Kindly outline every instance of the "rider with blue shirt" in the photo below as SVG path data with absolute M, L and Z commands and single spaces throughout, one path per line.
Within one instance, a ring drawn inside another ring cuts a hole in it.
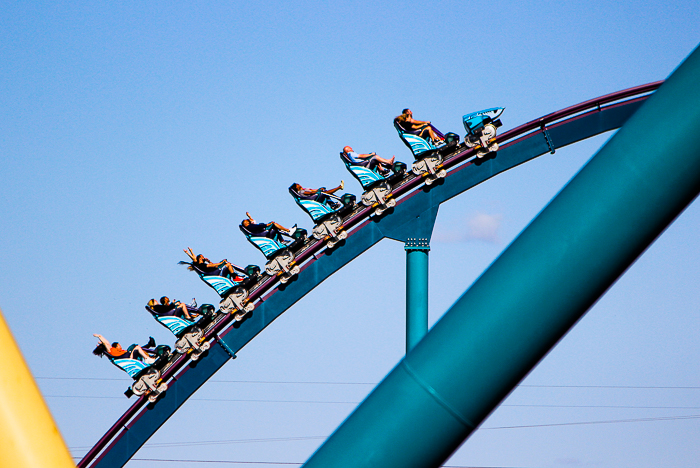
M 395 157 L 394 155 L 390 160 L 379 157 L 376 153 L 362 154 L 357 153 L 349 146 L 344 146 L 343 152 L 351 163 L 368 167 L 372 169 L 378 166 L 380 171 L 384 172 L 389 170 L 394 163 Z

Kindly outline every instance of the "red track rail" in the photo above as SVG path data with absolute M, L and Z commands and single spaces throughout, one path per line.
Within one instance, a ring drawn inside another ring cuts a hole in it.
M 542 132 L 548 126 L 578 118 L 581 114 L 599 111 L 604 107 L 632 98 L 638 99 L 642 96 L 656 90 L 664 81 L 657 81 L 606 95 L 580 103 L 523 124 L 498 136 L 497 141 L 502 146 L 513 144 L 521 138 L 528 138 L 532 132 Z M 133 420 L 147 403 L 147 397 L 142 396 L 128 409 L 80 461 L 77 465 L 80 468 L 85 468 L 97 459 L 97 455 L 110 443 L 116 442 L 122 435 L 129 422 Z M 250 296 L 251 301 L 272 293 L 278 285 L 277 279 L 269 276 Z M 444 164 L 444 168 L 453 168 L 472 157 L 474 153 L 473 149 L 464 149 L 448 157 Z M 359 211 L 343 224 L 348 229 L 359 227 L 366 221 L 373 209 L 368 207 Z M 415 177 L 393 192 L 396 197 L 404 196 L 416 190 L 423 182 L 423 177 Z M 185 365 L 188 359 L 184 354 L 176 360 L 161 377 L 166 381 L 181 371 L 186 371 Z M 314 260 L 313 256 L 324 248 L 325 242 L 319 241 L 305 249 L 298 259 L 298 263 Z M 233 316 L 229 315 L 214 326 L 207 334 L 208 339 L 212 338 L 228 329 L 234 322 Z

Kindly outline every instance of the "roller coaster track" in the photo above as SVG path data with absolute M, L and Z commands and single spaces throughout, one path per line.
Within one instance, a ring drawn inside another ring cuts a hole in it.
M 426 187 L 423 178 L 410 175 L 394 186 L 395 208 L 380 218 L 371 218 L 373 207 L 358 208 L 345 219 L 343 224 L 349 235 L 344 244 L 331 250 L 326 249 L 324 241 L 309 240 L 297 254 L 297 263 L 302 269 L 296 280 L 283 285 L 274 277 L 265 277 L 251 289 L 250 299 L 255 305 L 255 311 L 243 322 L 235 322 L 231 315 L 224 316 L 207 330 L 206 338 L 212 344 L 207 356 L 196 362 L 183 355 L 167 366 L 163 373 L 163 380 L 170 388 L 155 404 L 149 404 L 146 397 L 140 397 L 116 422 L 80 461 L 77 467 L 120 467 L 126 464 L 140 448 L 190 396 L 252 339 L 280 315 L 331 275 L 385 237 L 405 241 L 410 237 L 429 237 L 440 204 L 497 175 L 544 154 L 553 153 L 557 149 L 620 127 L 663 82 L 655 82 L 599 97 L 544 116 L 498 135 L 499 150 L 495 158 L 480 160 L 476 158 L 474 150 L 461 145 L 445 158 L 444 166 L 449 173 L 441 183 Z

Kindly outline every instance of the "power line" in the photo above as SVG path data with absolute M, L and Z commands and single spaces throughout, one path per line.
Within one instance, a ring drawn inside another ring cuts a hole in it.
M 485 430 L 508 429 L 530 428 L 564 426 L 583 425 L 603 424 L 624 423 L 643 422 L 658 421 L 681 420 L 700 419 L 700 415 L 688 415 L 684 416 L 657 417 L 616 420 L 592 421 L 581 422 L 559 423 L 532 425 L 511 426 L 489 427 L 479 429 Z
M 686 410 L 693 409 L 700 409 L 700 406 L 645 406 L 623 405 L 562 405 L 540 404 L 503 404 L 499 407 L 523 407 L 546 408 L 583 408 L 618 409 L 682 409 Z M 318 404 L 350 404 L 357 405 L 361 401 L 333 401 L 311 400 L 285 400 L 263 399 L 238 399 L 216 398 L 190 398 L 189 401 L 231 402 L 268 403 Z M 69 395 L 45 395 L 44 398 L 66 398 L 89 399 L 123 399 L 123 397 L 115 396 L 91 396 Z
M 265 384 L 302 384 L 325 385 L 377 385 L 377 382 L 341 382 L 319 381 L 277 381 L 255 380 L 210 380 L 211 383 L 242 383 Z M 75 380 L 98 381 L 125 381 L 125 379 L 115 378 L 80 377 L 34 377 L 38 380 Z
M 329 436 L 301 436 L 297 437 L 266 438 L 248 439 L 237 439 L 213 441 L 212 440 L 202 441 L 173 442 L 155 443 L 148 443 L 144 444 L 143 448 L 156 448 L 179 447 L 191 446 L 212 445 L 220 445 L 244 443 L 273 442 L 301 441 L 308 440 L 322 440 L 327 438 Z M 79 447 L 70 447 L 69 450 L 83 450 L 91 448 L 91 446 L 83 446 Z
M 622 405 L 556 405 L 534 404 L 502 404 L 501 407 L 527 407 L 550 408 L 594 408 L 617 409 L 700 409 L 698 406 L 644 406 Z
M 643 386 L 621 385 L 548 385 L 526 384 L 521 384 L 517 387 L 542 388 L 597 388 L 620 389 L 692 389 L 700 389 L 700 386 Z M 278 381 L 256 380 L 210 380 L 211 383 L 240 383 L 263 384 L 274 384 L 327 385 L 377 385 L 378 382 L 342 382 L 320 381 Z M 75 380 L 98 381 L 124 381 L 127 379 L 113 378 L 75 377 L 35 377 L 39 380 Z
M 294 462 L 277 462 L 255 461 L 241 461 L 219 460 L 196 460 L 174 459 L 144 458 L 133 458 L 130 460 L 139 461 L 174 462 L 177 463 L 210 463 L 233 464 L 251 464 L 274 465 L 293 465 L 300 466 L 304 463 Z M 491 467 L 482 467 L 455 465 L 441 465 L 442 468 L 493 468 Z M 511 468 L 509 467 L 498 467 L 501 468 Z
M 331 401 L 309 400 L 271 400 L 249 399 L 201 398 L 190 398 L 189 401 L 200 401 L 223 402 L 247 402 L 270 403 L 278 403 L 323 404 L 359 404 L 359 401 Z M 45 398 L 63 398 L 96 399 L 118 399 L 123 400 L 123 397 L 115 396 L 90 396 L 68 395 L 44 395 Z
M 698 415 L 689 415 L 625 419 L 611 420 L 556 423 L 529 425 L 486 427 L 480 427 L 479 430 L 497 430 L 510 429 L 533 428 L 567 426 L 605 424 L 631 423 L 661 421 L 688 420 L 700 419 L 700 414 Z M 325 439 L 329 436 L 310 436 L 306 437 L 267 438 L 251 439 L 240 439 L 211 441 L 213 440 L 161 443 L 146 443 L 142 448 L 159 448 L 212 445 L 223 445 L 241 443 L 272 442 L 278 442 L 312 440 Z M 82 450 L 90 447 L 71 447 L 70 450 Z
M 304 437 L 294 437 L 272 438 L 244 439 L 225 440 L 217 441 L 202 441 L 180 442 L 145 444 L 144 447 L 151 447 L 155 448 L 162 447 L 175 447 L 190 446 L 213 445 L 222 445 L 242 443 L 274 442 L 302 441 L 311 440 L 324 440 L 329 436 L 306 436 Z
M 517 387 L 546 388 L 596 388 L 619 389 L 700 389 L 700 386 L 634 386 L 612 385 L 538 385 L 522 384 Z
M 195 460 L 173 459 L 140 458 L 132 458 L 133 461 L 145 461 L 185 463 L 208 463 L 231 464 L 247 464 L 270 465 L 291 465 L 300 466 L 304 463 L 292 462 L 275 462 L 253 461 L 240 461 L 218 460 Z

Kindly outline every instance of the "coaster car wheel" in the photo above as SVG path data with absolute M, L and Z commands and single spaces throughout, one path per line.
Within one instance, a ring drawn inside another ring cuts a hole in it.
M 318 225 L 314 227 L 312 231 L 312 235 L 315 239 L 320 240 L 324 238 L 326 236 L 322 225 Z
M 468 148 L 472 148 L 476 146 L 480 143 L 478 137 L 477 137 L 473 135 L 466 135 L 464 139 L 465 144 Z
M 280 275 L 279 279 L 282 284 L 286 284 L 289 280 L 300 272 L 300 268 L 299 266 L 295 266 L 288 271 L 290 272 Z
M 132 386 L 132 391 L 134 395 L 140 396 L 144 394 L 149 391 L 149 386 L 146 380 L 151 380 L 154 382 L 158 379 L 159 373 L 156 369 L 150 368 L 147 372 L 138 379 Z
M 374 204 L 374 195 L 372 191 L 364 192 L 361 198 L 361 203 L 366 206 L 370 206 Z
M 482 137 L 483 137 L 489 140 L 494 137 L 495 137 L 497 132 L 496 127 L 492 124 L 487 124 L 482 131 Z
M 140 379 L 139 381 L 135 383 L 132 387 L 132 391 L 134 395 L 139 396 L 144 395 L 142 394 L 146 393 L 147 389 L 146 385 Z
M 421 166 L 420 161 L 416 161 L 418 162 L 413 163 L 411 170 L 414 175 L 419 176 L 425 171 L 422 170 L 420 166 Z
M 276 262 L 269 262 L 265 267 L 265 272 L 270 276 L 275 276 L 280 269 L 279 268 Z
M 192 348 L 191 342 L 198 342 L 203 336 L 203 331 L 197 327 L 192 329 L 189 333 L 177 340 L 175 346 L 177 352 L 181 354 L 185 354 L 188 350 Z M 189 340 L 187 339 L 187 335 L 189 335 Z
M 180 354 L 185 354 L 189 349 L 189 344 L 185 338 L 181 338 L 176 341 L 175 346 L 175 351 Z

